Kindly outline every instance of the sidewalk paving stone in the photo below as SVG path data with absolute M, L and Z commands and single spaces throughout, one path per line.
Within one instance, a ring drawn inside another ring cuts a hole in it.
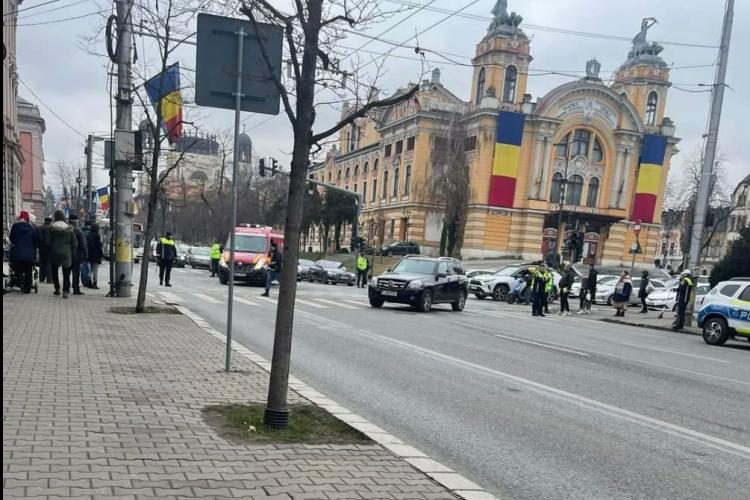
M 3 445 L 4 497 L 9 498 L 185 498 L 393 498 L 389 493 L 398 485 L 413 486 L 408 498 L 457 498 L 454 494 L 380 444 L 338 446 L 320 445 L 235 444 L 222 439 L 202 420 L 201 409 L 208 405 L 265 401 L 269 373 L 239 353 L 234 356 L 234 372 L 223 372 L 225 344 L 196 325 L 188 316 L 171 314 L 122 315 L 109 312 L 110 306 L 133 304 L 131 299 L 108 299 L 95 292 L 66 300 L 52 296 L 50 286 L 42 285 L 38 295 L 7 294 L 3 299 Z M 424 456 L 392 438 L 392 442 L 409 456 Z M 308 403 L 306 399 L 290 388 L 289 403 Z M 367 429 L 378 435 L 383 431 L 373 426 Z

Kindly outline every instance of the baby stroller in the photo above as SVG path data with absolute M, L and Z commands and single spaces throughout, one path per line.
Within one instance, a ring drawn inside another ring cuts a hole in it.
M 20 291 L 22 287 L 21 278 L 15 269 L 13 261 L 9 261 L 9 274 L 4 276 L 4 283 L 3 294 L 14 291 Z M 36 261 L 32 266 L 32 285 L 31 287 L 34 291 L 34 293 L 38 293 L 38 283 L 39 273 L 37 263 Z

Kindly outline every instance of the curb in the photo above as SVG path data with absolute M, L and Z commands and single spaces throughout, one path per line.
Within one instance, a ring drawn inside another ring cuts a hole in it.
M 419 450 L 405 443 L 363 417 L 352 412 L 290 374 L 288 386 L 303 397 L 326 410 L 339 420 L 358 430 L 380 445 L 460 498 L 467 500 L 499 500 L 495 496 L 483 490 L 480 486 L 444 465 L 430 458 Z M 226 345 L 226 336 L 212 327 L 199 315 L 181 305 L 163 302 L 173 307 L 191 320 L 200 328 Z M 270 374 L 271 362 L 233 340 L 232 349 L 260 367 Z
M 610 318 L 600 318 L 596 321 L 599 321 L 643 328 L 664 331 L 671 333 L 677 333 L 698 336 L 702 335 L 700 331 L 687 330 L 692 327 L 687 327 L 681 331 L 675 331 L 670 327 L 654 325 L 643 323 L 635 323 L 612 319 Z

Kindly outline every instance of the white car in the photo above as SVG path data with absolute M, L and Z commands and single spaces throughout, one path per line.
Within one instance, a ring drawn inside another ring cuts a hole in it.
M 722 345 L 729 339 L 737 340 L 744 338 L 750 341 L 750 278 L 735 278 L 731 280 L 718 283 L 704 298 L 703 305 L 697 314 L 697 325 L 703 329 L 702 335 L 705 342 L 710 345 Z
M 597 282 L 597 286 L 604 285 L 608 284 L 612 282 L 616 282 L 619 278 L 618 276 L 608 275 L 598 276 Z M 579 297 L 583 278 L 578 278 L 571 287 L 570 297 L 575 298 Z
M 676 304 L 677 286 L 663 289 L 652 292 L 647 298 L 646 300 L 647 308 L 655 310 L 667 310 L 676 311 Z M 696 298 L 695 300 L 696 308 L 702 305 L 704 297 L 710 290 L 710 285 L 707 283 L 698 283 L 696 290 Z
M 602 304 L 612 305 L 617 282 L 620 278 L 616 278 L 615 280 L 603 285 L 598 285 L 595 297 L 595 303 Z M 632 285 L 632 289 L 629 303 L 635 305 L 640 304 L 640 299 L 638 296 L 641 278 L 633 278 L 631 281 Z M 652 294 L 664 288 L 664 282 L 656 279 L 651 279 L 650 282 L 654 286 L 655 290 Z
M 134 255 L 133 257 L 134 263 L 138 263 L 142 260 L 144 251 L 144 247 L 141 246 L 134 249 Z
M 473 293 L 479 299 L 483 299 L 487 297 L 491 297 L 497 301 L 505 300 L 509 293 L 516 278 L 521 276 L 531 267 L 538 267 L 530 263 L 522 265 L 512 265 L 504 267 L 492 274 L 475 276 L 469 279 L 469 293 Z M 556 271 L 552 271 L 553 277 L 553 282 L 555 289 L 555 296 L 561 276 Z

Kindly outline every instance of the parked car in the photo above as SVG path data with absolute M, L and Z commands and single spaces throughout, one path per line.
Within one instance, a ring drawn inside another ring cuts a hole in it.
M 668 288 L 657 290 L 648 295 L 646 302 L 648 308 L 654 310 L 662 310 L 664 309 L 674 311 L 676 310 L 676 302 L 677 286 L 675 285 Z M 696 287 L 696 294 L 695 303 L 697 309 L 702 305 L 705 296 L 710 290 L 710 285 L 707 283 L 701 283 L 699 282 Z
M 368 296 L 371 307 L 380 308 L 386 302 L 406 304 L 416 308 L 422 312 L 429 312 L 434 304 L 450 303 L 454 311 L 460 311 L 464 309 L 468 291 L 468 282 L 461 264 L 458 260 L 446 257 L 436 258 L 409 256 L 400 260 L 393 269 L 384 274 L 370 280 L 368 287 Z
M 185 245 L 180 243 L 176 243 L 175 248 L 176 246 L 176 255 L 173 266 L 182 268 L 186 267 L 187 257 L 186 258 L 187 253 L 187 249 Z
M 595 304 L 606 304 L 610 306 L 612 305 L 615 292 L 615 288 L 619 278 L 618 276 L 615 280 L 602 285 L 597 285 L 597 289 L 595 299 Z M 631 279 L 632 287 L 629 304 L 638 305 L 641 303 L 638 293 L 640 287 L 641 279 L 639 277 Z M 650 282 L 654 287 L 656 292 L 665 288 L 663 280 L 651 279 Z
M 194 269 L 199 268 L 206 269 L 210 269 L 211 263 L 210 253 L 211 253 L 209 248 L 199 247 L 194 247 L 190 253 L 190 266 Z
M 297 266 L 297 280 L 308 279 L 308 273 L 311 267 L 315 265 L 313 261 L 305 259 L 299 259 Z
M 137 247 L 133 249 L 133 259 L 134 263 L 139 263 L 143 258 L 144 248 L 142 245 L 141 247 Z
M 576 298 L 580 296 L 580 291 L 583 279 L 586 278 L 577 278 L 571 287 L 570 298 Z M 615 276 L 607 275 L 602 276 L 600 275 L 597 280 L 597 287 L 601 285 L 606 285 L 615 282 L 619 279 L 619 276 Z
M 697 314 L 697 325 L 703 329 L 702 335 L 705 342 L 710 345 L 723 345 L 728 339 L 737 340 L 744 338 L 750 342 L 750 278 L 737 278 L 719 283 L 704 297 L 703 304 Z
M 521 276 L 532 267 L 536 267 L 536 264 L 522 264 L 505 266 L 492 274 L 476 276 L 469 280 L 469 292 L 474 294 L 479 299 L 484 299 L 491 296 L 494 301 L 505 301 L 516 278 Z M 555 271 L 551 271 L 553 276 L 553 290 L 552 299 L 556 298 L 559 282 L 561 275 Z
M 481 276 L 493 274 L 494 270 L 466 270 L 466 274 L 467 278 L 471 278 L 477 276 Z
M 308 281 L 313 282 L 318 281 L 326 284 L 330 283 L 335 285 L 341 283 L 349 286 L 353 286 L 356 278 L 354 273 L 350 272 L 340 261 L 317 260 L 309 269 L 307 275 Z
M 420 249 L 418 243 L 411 241 L 398 241 L 381 247 L 381 255 L 387 256 L 400 255 L 416 255 L 420 254 Z

